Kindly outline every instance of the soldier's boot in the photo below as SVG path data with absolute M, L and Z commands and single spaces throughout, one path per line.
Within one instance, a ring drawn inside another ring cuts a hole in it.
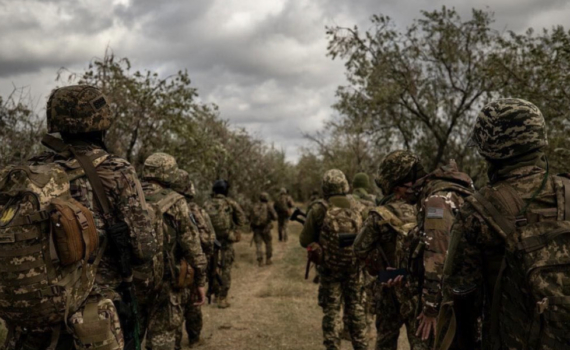
M 313 282 L 313 283 L 318 284 L 320 283 L 320 275 L 318 274 L 314 277 Z
M 349 341 L 351 341 L 352 338 L 351 337 L 350 332 L 346 324 L 341 333 L 341 339 Z
M 190 338 L 188 339 L 190 348 L 194 348 L 202 344 L 200 337 L 196 337 L 194 338 Z
M 263 261 L 263 259 L 258 259 L 258 265 L 259 267 L 263 267 L 264 266 Z
M 272 265 L 272 261 L 271 258 L 267 258 L 266 261 L 266 265 Z
M 230 305 L 227 300 L 227 298 L 219 298 L 217 305 L 218 308 L 223 309 L 230 307 Z

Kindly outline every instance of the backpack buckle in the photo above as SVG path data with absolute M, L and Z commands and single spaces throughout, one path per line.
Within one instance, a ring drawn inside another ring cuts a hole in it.
M 536 303 L 537 308 L 536 310 L 538 314 L 542 314 L 548 309 L 549 305 L 549 299 L 547 298 L 545 298 L 540 301 Z

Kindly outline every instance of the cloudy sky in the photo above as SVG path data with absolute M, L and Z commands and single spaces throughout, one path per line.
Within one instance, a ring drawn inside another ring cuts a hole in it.
M 320 129 L 324 120 L 335 115 L 331 108 L 336 87 L 344 83 L 343 63 L 326 57 L 325 25 L 357 26 L 366 30 L 371 15 L 377 13 L 387 14 L 403 27 L 419 14 L 420 9 L 432 10 L 444 5 L 456 7 L 467 18 L 471 7 L 483 8 L 488 7 L 495 12 L 497 28 L 521 31 L 528 27 L 549 27 L 556 23 L 570 27 L 570 0 L 481 0 L 459 1 L 421 0 L 130 0 L 0 0 L 0 94 L 6 96 L 14 87 L 28 86 L 41 107 L 55 82 L 56 71 L 62 66 L 79 72 L 94 57 L 101 57 L 108 45 L 119 57 L 128 57 L 137 69 L 153 69 L 165 75 L 187 68 L 203 101 L 218 103 L 223 117 L 285 150 L 288 158 L 294 161 L 298 155 L 298 148 L 306 144 L 300 132 L 314 132 Z

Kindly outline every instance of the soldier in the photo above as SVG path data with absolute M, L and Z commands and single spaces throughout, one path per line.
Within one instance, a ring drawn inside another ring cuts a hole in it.
M 250 222 L 254 237 L 253 236 L 256 246 L 256 253 L 259 268 L 263 266 L 263 243 L 265 243 L 265 247 L 266 265 L 271 265 L 272 263 L 271 259 L 272 255 L 272 240 L 271 229 L 273 228 L 272 221 L 277 220 L 278 216 L 270 202 L 269 194 L 265 192 L 262 192 L 259 199 L 259 202 L 254 205 L 250 214 Z
M 189 210 L 191 219 L 198 229 L 201 243 L 202 250 L 209 262 L 214 250 L 215 234 L 209 217 L 205 210 L 201 208 L 198 204 L 194 202 L 195 193 L 195 187 L 189 175 L 186 171 L 179 169 L 177 178 L 174 189 L 185 197 Z M 195 300 L 200 299 L 195 288 L 189 288 L 184 291 L 183 299 L 183 303 L 185 326 L 188 336 L 189 346 L 192 347 L 200 343 L 200 336 L 203 325 L 203 319 L 201 307 L 194 304 Z M 176 350 L 182 349 L 181 343 L 183 332 L 183 328 L 177 333 L 176 344 Z
M 163 239 L 164 273 L 162 288 L 153 308 L 147 339 L 147 347 L 151 349 L 171 350 L 175 348 L 176 335 L 181 329 L 183 322 L 183 315 L 181 306 L 183 291 L 191 285 L 196 289 L 197 298 L 194 305 L 199 306 L 205 304 L 206 259 L 200 245 L 200 239 L 198 229 L 191 219 L 190 213 L 184 197 L 171 189 L 178 175 L 178 167 L 175 158 L 165 153 L 155 153 L 145 160 L 143 171 L 144 182 L 143 187 L 147 202 L 154 208 L 156 230 L 162 230 Z
M 232 199 L 227 197 L 229 190 L 229 183 L 224 180 L 217 180 L 213 186 L 213 197 L 203 205 L 211 220 L 215 232 L 216 238 L 221 243 L 221 279 L 222 285 L 217 286 L 217 302 L 218 308 L 226 308 L 230 306 L 227 299 L 229 290 L 231 286 L 231 271 L 235 258 L 235 251 L 232 244 L 241 241 L 241 234 L 239 230 L 245 225 L 246 220 L 245 215 L 239 204 Z
M 483 314 L 483 349 L 570 349 L 570 273 L 568 269 L 570 246 L 568 235 L 570 231 L 570 175 L 550 175 L 544 150 L 548 144 L 543 116 L 535 105 L 525 100 L 508 98 L 497 100 L 486 105 L 477 117 L 471 140 L 488 164 L 489 184 L 469 197 L 457 216 L 452 232 L 449 252 L 444 271 L 443 289 L 445 306 L 441 311 L 437 334 L 446 328 L 451 305 L 457 310 L 466 304 Z M 457 314 L 457 333 L 455 348 L 472 343 L 474 322 Z M 473 303 L 479 293 L 485 298 L 482 304 Z
M 317 190 L 313 190 L 309 199 L 309 204 L 317 200 L 321 197 L 319 191 Z
M 121 314 L 121 321 L 115 305 L 125 312 L 133 311 L 130 304 L 125 308 L 121 297 L 133 297 L 127 293 L 132 283 L 132 274 L 126 274 L 119 266 L 134 265 L 134 260 L 141 266 L 151 265 L 157 251 L 157 239 L 151 226 L 140 184 L 134 168 L 125 160 L 107 152 L 104 140 L 106 132 L 112 124 L 116 115 L 111 113 L 107 98 L 95 87 L 80 85 L 59 88 L 52 91 L 47 104 L 47 127 L 49 133 L 60 133 L 61 140 L 49 135 L 42 142 L 57 153 L 48 152 L 31 160 L 31 164 L 37 165 L 57 163 L 68 175 L 71 196 L 81 205 L 89 209 L 94 219 L 95 228 L 100 242 L 110 242 L 102 245 L 98 254 L 102 255 L 96 274 L 93 289 L 85 304 L 77 312 L 70 314 L 65 326 L 51 329 L 52 325 L 39 323 L 37 328 L 12 328 L 8 322 L 9 334 L 6 345 L 8 349 L 18 348 L 29 349 L 61 348 L 71 348 L 70 339 L 64 333 L 68 330 L 72 331 L 76 349 L 96 348 L 95 342 L 104 342 L 107 348 L 113 350 L 122 349 L 126 342 L 130 346 L 140 334 L 135 334 L 135 327 L 120 328 L 125 324 L 133 325 L 136 315 Z M 66 282 L 65 271 L 56 267 L 59 262 L 53 260 L 54 267 L 58 273 L 57 280 L 63 288 Z M 49 300 L 49 294 L 43 291 L 43 303 L 51 305 L 53 312 L 59 312 L 56 300 Z M 123 244 L 119 246 L 111 236 L 111 231 L 115 235 L 120 235 Z M 89 292 L 89 288 L 83 291 L 66 289 L 66 293 L 77 292 Z M 10 302 L 10 298 L 5 293 L 1 299 Z M 98 333 L 93 335 L 91 327 L 98 327 Z M 37 286 L 48 285 L 38 279 Z M 82 229 L 88 231 L 88 222 Z M 84 275 L 80 280 L 87 279 L 89 275 Z M 38 292 L 27 296 L 42 295 Z M 58 335 L 61 330 L 62 336 L 58 341 Z M 57 293 L 57 289 L 52 289 L 52 293 Z M 3 294 L 8 291 L 2 287 Z
M 370 188 L 369 179 L 368 175 L 365 173 L 358 173 L 354 176 L 352 185 L 353 187 L 352 196 L 357 199 L 363 204 L 367 206 L 372 207 L 376 206 L 376 197 L 373 195 L 368 193 L 368 189 Z
M 281 188 L 279 194 L 278 198 L 274 204 L 274 208 L 278 215 L 278 229 L 279 241 L 287 242 L 288 237 L 288 224 L 289 218 L 291 214 L 291 209 L 295 206 L 292 197 L 288 193 L 287 188 Z
M 451 229 L 455 216 L 464 203 L 464 198 L 470 195 L 473 191 L 473 183 L 468 175 L 459 171 L 455 162 L 453 160 L 446 165 L 439 168 L 413 183 L 404 184 L 409 187 L 405 197 L 409 204 L 417 204 L 417 221 L 418 225 L 410 235 L 419 241 L 411 252 L 409 265 L 411 273 L 417 276 L 422 290 L 421 303 L 421 312 L 418 317 L 419 323 L 416 334 L 426 341 L 430 339 L 432 333 L 435 333 L 436 318 L 439 311 L 442 296 L 441 291 L 441 282 L 443 275 L 443 268 L 448 248 Z
M 371 210 L 354 244 L 354 253 L 362 261 L 366 262 L 367 269 L 372 276 L 377 276 L 382 272 L 398 269 L 407 269 L 408 265 L 409 247 L 411 241 L 408 235 L 409 231 L 416 226 L 416 211 L 414 206 L 405 201 L 407 188 L 405 184 L 412 183 L 426 174 L 418 158 L 408 151 L 397 151 L 388 155 L 380 165 L 377 183 L 385 196 L 381 206 Z M 427 343 L 423 342 L 415 333 L 417 329 L 416 312 L 419 304 L 420 294 L 418 287 L 419 280 L 414 276 L 408 276 L 405 285 L 400 288 L 394 288 L 378 281 L 373 281 L 372 286 L 375 304 L 376 324 L 377 333 L 376 350 L 396 350 L 398 346 L 398 340 L 400 331 L 405 324 L 411 350 L 428 349 Z
M 349 187 L 345 175 L 339 170 L 334 169 L 326 172 L 323 178 L 322 188 L 325 199 L 316 202 L 310 207 L 305 224 L 300 236 L 300 244 L 304 247 L 310 246 L 315 249 L 322 249 L 323 258 L 318 267 L 320 275 L 319 295 L 318 299 L 324 313 L 322 324 L 325 348 L 329 350 L 340 350 L 341 305 L 344 301 L 344 310 L 348 315 L 352 344 L 354 349 L 367 349 L 365 312 L 362 297 L 362 267 L 355 258 L 351 247 L 339 248 L 339 237 L 341 233 L 357 234 L 362 224 L 362 212 L 364 208 L 361 204 L 347 197 Z

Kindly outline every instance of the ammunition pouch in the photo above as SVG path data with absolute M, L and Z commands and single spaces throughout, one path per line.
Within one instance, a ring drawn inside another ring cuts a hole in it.
M 116 309 L 111 300 L 104 300 L 100 306 L 98 300 L 87 302 L 81 313 L 82 323 L 73 323 L 74 332 L 79 342 L 76 342 L 76 348 L 81 349 L 94 349 L 117 350 L 121 349 L 118 341 L 117 334 L 114 334 L 114 324 L 118 319 L 123 320 L 119 310 Z
M 179 267 L 177 269 L 178 276 L 175 276 L 175 283 L 174 287 L 180 289 L 184 289 L 189 287 L 193 284 L 194 280 L 195 272 L 193 268 L 189 265 L 185 259 L 181 259 Z

